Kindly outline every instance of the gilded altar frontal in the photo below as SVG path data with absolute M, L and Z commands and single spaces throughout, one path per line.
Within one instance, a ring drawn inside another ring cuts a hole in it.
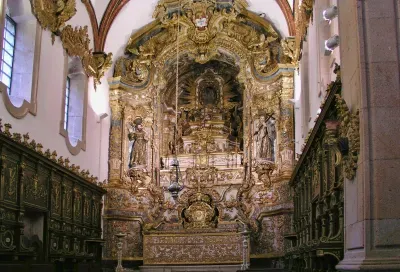
M 400 85 L 400 0 L 24 0 L 0 0 L 0 241 L 0 271 L 109 272 L 269 272 L 400 272 L 400 183 L 399 179 Z

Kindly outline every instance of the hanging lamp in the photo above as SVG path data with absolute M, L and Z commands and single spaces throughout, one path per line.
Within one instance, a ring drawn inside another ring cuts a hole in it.
M 175 110 L 175 117 L 174 138 L 175 154 L 174 158 L 171 163 L 171 167 L 174 167 L 176 173 L 175 178 L 168 188 L 168 190 L 173 198 L 177 199 L 179 192 L 184 188 L 179 182 L 180 176 L 180 170 L 178 158 L 177 134 L 178 128 L 178 107 L 179 85 L 179 35 L 180 19 L 181 5 L 181 1 L 179 1 L 178 17 L 177 24 L 177 31 L 176 54 L 176 79 Z

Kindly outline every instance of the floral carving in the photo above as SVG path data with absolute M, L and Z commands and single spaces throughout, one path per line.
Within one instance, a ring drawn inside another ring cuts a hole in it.
M 56 0 L 58 1 L 50 0 L 31 0 L 32 8 L 33 12 L 43 29 L 49 29 L 52 33 L 52 41 L 54 44 L 55 36 L 60 34 L 60 29 L 64 26 L 65 22 L 71 19 L 76 13 L 76 0 Z

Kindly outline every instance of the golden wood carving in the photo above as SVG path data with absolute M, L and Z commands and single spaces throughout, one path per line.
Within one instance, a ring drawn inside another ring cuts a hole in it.
M 181 13 L 179 21 L 180 30 L 179 35 L 180 42 L 179 51 L 183 54 L 187 54 L 197 62 L 202 64 L 219 57 L 221 47 L 246 61 L 251 62 L 256 72 L 263 76 L 267 76 L 277 71 L 277 63 L 292 63 L 292 42 L 282 43 L 278 33 L 268 23 L 259 21 L 255 16 L 245 10 L 248 5 L 246 1 L 234 1 L 227 6 L 222 5 L 217 1 L 181 1 Z M 144 86 L 149 80 L 154 68 L 161 67 L 169 60 L 176 56 L 176 48 L 175 43 L 177 35 L 178 16 L 176 10 L 179 1 L 160 1 L 153 15 L 161 24 L 151 24 L 143 31 L 131 37 L 125 50 L 128 57 L 123 57 L 118 60 L 115 66 L 114 77 L 121 77 L 120 81 L 135 88 Z M 250 25 L 247 21 L 255 21 L 261 25 L 262 31 Z M 156 33 L 150 35 L 150 32 Z
M 90 41 L 88 33 L 88 26 L 81 27 L 77 27 L 73 28 L 72 26 L 68 25 L 61 31 L 61 39 L 64 48 L 69 56 L 76 56 L 81 58 L 83 68 L 87 76 L 94 78 L 94 87 L 96 88 L 98 84 L 101 84 L 100 80 L 104 75 L 105 72 L 111 67 L 112 63 L 112 53 L 107 54 L 103 52 L 93 52 L 89 47 Z
M 307 34 L 307 30 L 310 23 L 310 20 L 312 20 L 313 12 L 314 0 L 302 0 L 301 5 L 299 5 L 297 9 L 295 21 L 296 21 L 296 26 L 295 47 L 296 47 L 295 54 L 295 58 L 293 58 L 297 61 L 299 59 L 301 52 L 302 47 L 302 43 L 305 38 Z
M 76 56 L 82 58 L 86 55 L 90 54 L 89 46 L 90 42 L 88 31 L 88 26 L 81 27 L 77 27 L 73 28 L 72 26 L 68 25 L 61 31 L 61 35 L 60 37 L 64 48 L 69 56 Z
M 76 4 L 75 0 L 31 0 L 32 10 L 43 29 L 49 29 L 52 33 L 52 42 L 54 45 L 55 35 L 60 36 L 64 48 L 69 56 L 76 56 L 80 57 L 86 74 L 90 77 L 94 77 L 94 85 L 96 89 L 97 84 L 101 84 L 100 79 L 111 66 L 112 62 L 112 53 L 106 54 L 102 52 L 97 52 L 93 53 L 89 47 L 90 41 L 87 26 L 74 28 L 69 25 L 65 26 L 65 22 L 67 21 L 76 14 Z
M 82 60 L 83 66 L 87 75 L 94 78 L 94 87 L 96 88 L 97 84 L 101 84 L 101 83 L 100 79 L 103 77 L 105 72 L 111 67 L 112 63 L 112 53 L 107 54 L 103 52 L 93 52 L 95 53 L 85 55 Z
M 52 33 L 52 42 L 54 45 L 55 35 L 60 35 L 60 30 L 64 27 L 65 23 L 73 17 L 76 13 L 76 0 L 31 0 L 32 8 L 33 13 L 36 17 L 43 29 L 50 30 Z
M 285 143 L 280 148 L 281 139 L 291 138 L 293 121 L 291 116 L 293 112 L 288 100 L 293 96 L 293 39 L 283 40 L 271 25 L 245 9 L 246 1 L 181 1 L 181 9 L 177 0 L 160 1 L 154 15 L 155 21 L 132 35 L 125 49 L 125 55 L 117 60 L 113 78 L 109 79 L 112 116 L 110 143 L 110 182 L 107 189 L 106 213 L 110 220 L 139 220 L 145 236 L 153 235 L 179 237 L 184 233 L 184 238 L 167 242 L 159 247 L 157 243 L 144 244 L 143 248 L 145 263 L 154 264 L 173 264 L 185 260 L 177 260 L 169 250 L 191 250 L 187 245 L 201 233 L 216 233 L 220 236 L 228 236 L 227 229 L 235 233 L 245 225 L 255 237 L 263 233 L 265 241 L 273 241 L 283 256 L 282 223 L 262 226 L 263 218 L 270 218 L 270 214 L 279 215 L 290 213 L 292 207 L 282 165 L 292 161 L 293 146 Z M 276 134 L 273 138 L 274 154 L 260 164 L 252 150 L 257 117 L 268 114 L 275 115 L 271 127 L 276 126 Z M 146 148 L 148 161 L 140 169 L 129 164 L 132 152 L 135 148 L 135 140 L 128 135 L 139 130 L 134 122 L 142 118 L 148 140 Z M 177 149 L 180 168 L 179 179 L 184 188 L 175 201 L 165 189 L 176 177 L 177 173 L 171 170 L 171 156 Z M 175 121 L 175 95 L 177 48 L 178 10 L 180 10 L 178 59 L 179 65 L 179 89 L 183 91 L 178 97 L 178 117 Z M 205 254 L 198 257 L 198 263 L 213 263 Z M 177 122 L 177 143 L 173 140 L 175 122 Z M 141 245 L 139 233 L 131 236 Z M 243 240 L 236 240 L 232 247 L 240 246 Z M 145 257 L 155 252 L 157 256 Z M 243 261 L 241 253 L 237 260 Z M 264 252 L 264 248 L 254 252 Z M 252 238 L 256 244 L 258 238 Z M 187 263 L 195 263 L 190 259 Z
M 344 170 L 346 178 L 350 180 L 353 180 L 356 174 L 358 158 L 360 151 L 360 143 L 359 120 L 359 109 L 355 113 L 351 113 L 344 100 L 338 93 L 336 96 L 336 105 L 340 122 L 339 133 L 340 138 L 345 140 L 346 145 L 348 148 L 343 158 L 344 162 Z
M 208 195 L 204 194 L 200 192 L 196 192 L 198 193 L 192 195 L 189 199 L 189 206 L 182 211 L 183 217 L 183 223 L 184 227 L 188 229 L 211 228 L 215 228 L 217 225 L 217 210 L 211 206 L 212 204 L 212 198 Z

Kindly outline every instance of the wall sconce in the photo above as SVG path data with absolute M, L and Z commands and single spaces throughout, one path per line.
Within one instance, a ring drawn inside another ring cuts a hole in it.
M 323 11 L 323 17 L 325 20 L 330 22 L 332 20 L 336 17 L 338 16 L 338 10 L 337 6 L 332 6 L 328 8 Z
M 325 56 L 329 56 L 334 49 L 339 46 L 339 37 L 338 35 L 334 35 L 327 40 L 325 40 Z

